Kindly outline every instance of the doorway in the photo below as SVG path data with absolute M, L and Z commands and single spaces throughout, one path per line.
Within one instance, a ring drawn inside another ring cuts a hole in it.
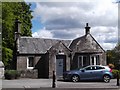
M 66 69 L 66 56 L 64 55 L 56 55 L 56 75 L 57 79 L 59 79 L 63 77 L 63 73 Z

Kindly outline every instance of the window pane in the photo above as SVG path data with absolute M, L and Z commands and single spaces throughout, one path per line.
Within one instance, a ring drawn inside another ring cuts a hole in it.
M 89 59 L 88 61 L 86 56 L 83 56 L 83 66 L 88 66 L 89 64 Z
M 86 70 L 92 70 L 92 67 L 87 67 Z
M 29 57 L 29 63 L 28 61 L 29 65 L 27 66 L 32 67 L 33 67 L 34 62 L 33 64 L 34 58 L 33 57 Z
M 103 67 L 97 66 L 96 68 L 97 70 L 102 69 L 106 69 Z
M 96 70 L 96 66 L 94 66 L 93 65 L 92 70 Z
M 90 65 L 90 57 L 88 56 L 79 56 L 78 64 L 78 68 L 84 67 Z
M 97 65 L 100 65 L 100 62 L 99 55 L 96 56 L 96 61 Z
M 82 67 L 82 56 L 80 56 L 78 62 L 78 68 Z
M 90 57 L 92 58 L 92 65 L 94 65 L 94 56 Z

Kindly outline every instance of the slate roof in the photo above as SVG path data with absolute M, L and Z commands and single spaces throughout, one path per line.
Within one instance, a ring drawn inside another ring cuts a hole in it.
M 104 50 L 99 44 L 92 36 L 91 34 L 86 34 L 88 35 L 85 35 L 81 37 L 77 38 L 73 40 L 66 40 L 50 39 L 39 38 L 27 37 L 20 37 L 19 41 L 18 50 L 20 54 L 43 54 L 47 52 L 47 50 L 48 50 L 53 46 L 57 44 L 57 43 L 61 41 L 68 49 L 74 52 L 85 53 L 94 53 L 101 52 L 105 52 Z
M 101 52 L 106 52 L 104 50 L 99 44 L 92 36 L 91 34 L 86 34 L 88 35 L 85 35 L 81 37 L 74 39 L 70 45 L 71 46 L 69 48 L 74 52 L 89 53 L 91 53 L 96 52 L 94 53 Z
M 19 53 L 24 54 L 36 54 L 34 53 L 39 54 L 46 53 L 47 51 L 48 50 L 54 45 L 58 42 L 60 41 L 65 45 L 68 47 L 71 41 L 72 40 L 64 40 L 50 39 L 39 38 L 27 37 L 20 37 L 19 42 L 18 49 Z

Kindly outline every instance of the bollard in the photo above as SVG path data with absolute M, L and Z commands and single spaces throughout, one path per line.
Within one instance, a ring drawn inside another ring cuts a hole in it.
M 119 86 L 119 72 L 117 72 L 117 86 Z
M 56 80 L 55 71 L 53 71 L 53 77 L 52 88 L 55 88 L 56 87 L 56 83 L 55 80 L 56 82 L 55 78 Z

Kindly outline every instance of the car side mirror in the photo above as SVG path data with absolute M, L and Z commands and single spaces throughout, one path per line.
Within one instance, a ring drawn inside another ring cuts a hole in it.
M 85 72 L 85 70 L 80 70 L 83 72 Z

